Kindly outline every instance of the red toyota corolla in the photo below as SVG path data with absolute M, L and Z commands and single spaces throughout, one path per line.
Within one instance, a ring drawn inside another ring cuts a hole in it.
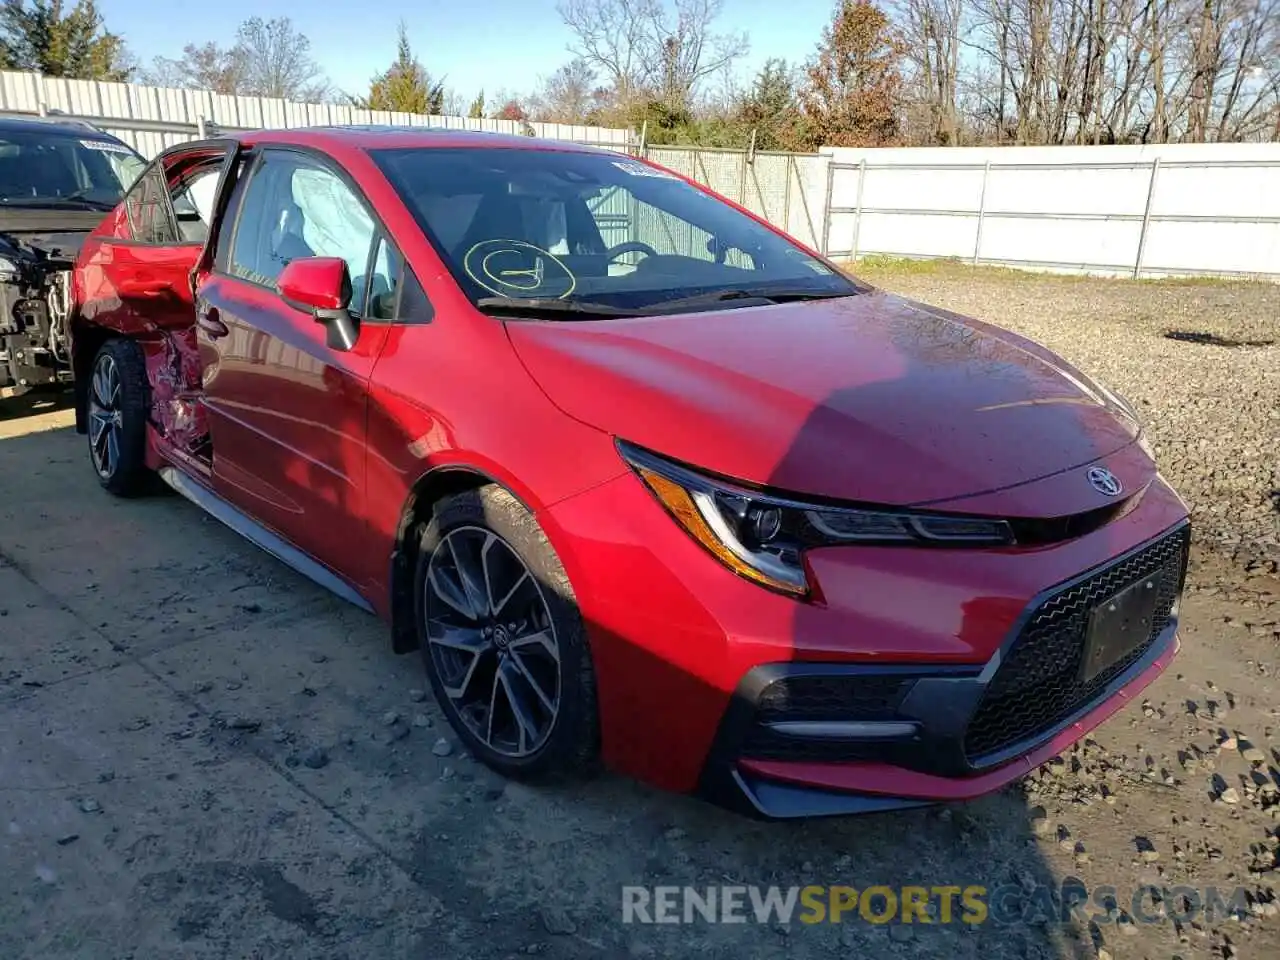
M 289 565 L 390 622 L 395 651 L 420 649 L 439 705 L 468 750 L 505 775 L 539 777 L 589 769 L 597 758 L 637 778 L 771 818 L 857 812 L 975 797 L 1025 774 L 1119 709 L 1172 660 L 1190 535 L 1185 505 L 1159 475 L 1130 406 L 1060 358 L 1015 334 L 866 287 L 744 210 L 665 170 L 614 152 L 493 134 L 364 127 L 265 132 L 185 144 L 162 153 L 83 248 L 75 271 L 73 341 L 79 424 L 103 487 L 121 496 L 141 493 L 155 476 Z

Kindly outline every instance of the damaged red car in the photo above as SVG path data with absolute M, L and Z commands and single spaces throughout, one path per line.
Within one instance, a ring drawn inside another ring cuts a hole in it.
M 976 797 L 1024 775 L 1102 722 L 1156 677 L 1173 659 L 1190 536 L 1187 507 L 1159 474 L 1132 406 L 1061 358 L 1014 333 L 870 288 L 735 204 L 640 158 L 568 143 L 450 130 L 351 127 L 262 132 L 183 144 L 160 154 L 82 248 L 75 270 L 72 342 L 78 425 L 103 488 L 132 497 L 162 481 L 290 566 L 388 622 L 395 652 L 419 651 L 439 706 L 469 751 L 506 776 L 536 778 L 576 774 L 603 764 L 647 782 L 769 818 L 854 813 Z

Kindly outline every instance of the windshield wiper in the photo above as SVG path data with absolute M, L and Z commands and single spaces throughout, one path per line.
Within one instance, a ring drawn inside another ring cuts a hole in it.
M 810 288 L 786 288 L 778 287 L 758 291 L 742 289 L 719 290 L 707 293 L 652 303 L 640 308 L 620 307 L 588 300 L 541 298 L 484 297 L 475 302 L 481 310 L 518 313 L 578 314 L 584 317 L 638 317 L 664 313 L 673 309 L 719 304 L 739 300 L 772 303 L 826 299 L 854 295 L 854 292 L 816 291 Z
M 826 291 L 817 291 L 810 288 L 777 287 L 757 290 L 739 289 L 720 290 L 653 303 L 644 308 L 644 313 L 666 311 L 674 308 L 693 307 L 718 304 L 738 300 L 759 300 L 774 304 L 795 301 L 828 299 L 855 295 L 855 291 L 844 292 Z
M 82 205 L 96 211 L 110 211 L 116 206 L 115 202 L 109 203 L 101 200 L 91 199 L 86 196 L 88 191 L 80 190 L 64 196 L 42 197 L 6 197 L 0 198 L 0 204 L 12 206 L 22 206 L 44 208 L 56 208 L 69 204 Z
M 578 314 L 583 316 L 606 317 L 632 317 L 642 315 L 642 311 L 591 301 L 545 298 L 482 297 L 476 301 L 476 305 L 480 310 L 491 311 L 510 312 L 520 314 Z

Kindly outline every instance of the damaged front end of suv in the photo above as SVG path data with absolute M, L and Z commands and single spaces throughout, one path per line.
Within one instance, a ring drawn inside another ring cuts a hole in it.
M 33 242 L 9 233 L 0 212 L 0 388 L 8 395 L 17 395 L 33 387 L 72 380 L 72 375 L 65 349 L 67 322 L 70 310 L 70 272 L 78 243 L 68 248 L 57 245 L 44 246 L 51 238 L 35 238 Z
M 117 202 L 146 164 L 130 146 L 84 122 L 48 118 L 0 118 L 0 398 L 19 395 L 35 388 L 73 380 L 67 348 L 67 327 L 72 308 L 70 273 L 82 242 Z

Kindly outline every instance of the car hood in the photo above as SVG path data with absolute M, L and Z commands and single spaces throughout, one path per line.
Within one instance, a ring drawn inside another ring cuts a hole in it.
M 89 234 L 107 215 L 100 211 L 92 211 L 12 207 L 0 204 L 0 254 L 8 257 L 21 256 L 22 247 L 34 248 L 55 259 L 73 261 Z
M 798 493 L 890 505 L 934 503 L 1018 485 L 1097 460 L 1135 441 L 1140 427 L 1111 396 L 1049 351 L 1008 331 L 878 291 L 846 298 L 663 316 L 579 322 L 508 322 L 509 337 L 532 376 L 566 414 L 638 445 L 725 476 Z

